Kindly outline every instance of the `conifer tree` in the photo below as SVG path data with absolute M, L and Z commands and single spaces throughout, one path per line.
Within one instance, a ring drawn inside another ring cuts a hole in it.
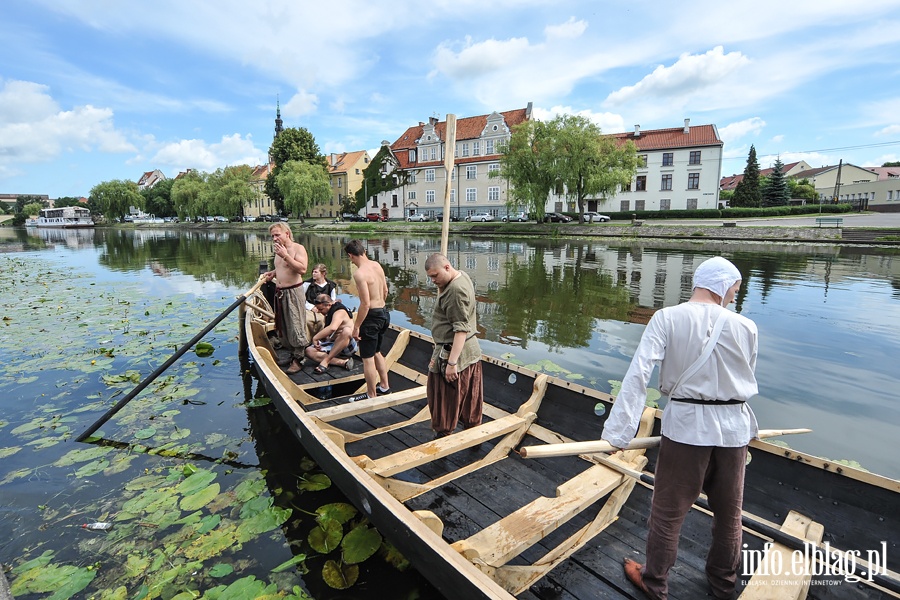
M 734 196 L 731 202 L 731 206 L 736 207 L 759 207 L 761 203 L 760 178 L 760 170 L 755 147 L 751 145 L 743 177 L 736 187 Z
M 763 206 L 782 206 L 787 205 L 790 198 L 790 190 L 783 172 L 783 164 L 779 156 L 775 161 L 773 171 L 767 178 L 767 184 L 763 192 Z

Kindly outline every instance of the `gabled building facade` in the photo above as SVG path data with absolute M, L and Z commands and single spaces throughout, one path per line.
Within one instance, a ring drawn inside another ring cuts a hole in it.
M 784 163 L 782 171 L 785 177 L 795 177 L 798 173 L 812 169 L 809 164 L 801 160 L 801 161 L 785 164 Z M 727 176 L 723 176 L 720 181 L 720 191 L 734 191 L 739 183 L 743 180 L 744 175 L 744 173 Z M 774 168 L 760 169 L 760 177 L 769 176 L 774 172 Z
M 332 193 L 327 203 L 312 207 L 309 212 L 311 217 L 324 217 L 331 218 L 340 216 L 342 212 L 341 206 L 362 187 L 363 171 L 368 165 L 371 159 L 367 150 L 339 153 L 332 153 L 326 157 L 328 171 Z
M 636 174 L 630 186 L 611 197 L 587 199 L 584 211 L 616 212 L 699 209 L 714 209 L 719 207 L 719 184 L 724 145 L 714 124 L 691 126 L 689 119 L 684 119 L 684 127 L 642 131 L 637 125 L 633 132 L 613 135 L 617 140 L 634 142 L 641 160 Z M 557 196 L 548 210 L 577 212 L 578 208 L 572 200 Z
M 499 218 L 507 213 L 508 183 L 490 174 L 499 171 L 500 160 L 499 146 L 509 140 L 513 127 L 532 118 L 532 103 L 524 108 L 472 117 L 458 118 L 456 122 L 456 143 L 454 149 L 454 165 L 450 173 L 450 212 L 461 220 L 472 214 L 486 212 Z M 405 171 L 405 182 L 397 188 L 367 197 L 365 212 L 386 214 L 391 219 L 405 219 L 414 214 L 423 213 L 432 218 L 443 211 L 448 173 L 444 167 L 447 131 L 446 122 L 433 117 L 428 121 L 409 128 L 387 148 L 388 155 L 382 164 L 382 177 L 394 177 L 397 171 Z
M 142 190 L 151 188 L 159 182 L 167 179 L 165 175 L 158 169 L 152 171 L 146 172 L 142 175 L 138 181 L 138 186 L 139 190 Z

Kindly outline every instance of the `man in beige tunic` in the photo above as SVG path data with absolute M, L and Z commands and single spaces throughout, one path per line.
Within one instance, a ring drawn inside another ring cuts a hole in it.
M 290 358 L 278 362 L 279 366 L 286 367 L 285 372 L 291 374 L 301 371 L 304 356 L 304 352 L 309 343 L 307 335 L 305 297 L 302 290 L 303 276 L 306 272 L 308 261 L 307 253 L 303 245 L 294 241 L 289 226 L 283 222 L 275 222 L 268 228 L 274 244 L 274 258 L 275 269 L 266 273 L 267 280 L 275 279 L 277 284 L 275 296 L 275 323 L 282 345 L 290 354 Z

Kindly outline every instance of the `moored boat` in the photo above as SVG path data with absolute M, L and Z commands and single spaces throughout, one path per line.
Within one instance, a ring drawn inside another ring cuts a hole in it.
M 385 356 L 390 372 L 391 394 L 351 403 L 347 397 L 365 388 L 361 368 L 315 374 L 311 363 L 290 377 L 275 364 L 277 354 L 269 339 L 272 311 L 260 293 L 248 301 L 243 326 L 257 372 L 280 414 L 316 462 L 375 525 L 447 598 L 630 598 L 643 596 L 623 577 L 622 557 L 643 557 L 656 449 L 632 449 L 616 455 L 580 454 L 535 460 L 522 458 L 515 448 L 597 439 L 614 397 L 491 357 L 483 357 L 485 404 L 483 425 L 434 440 L 424 391 L 432 341 L 426 335 L 393 327 Z M 900 538 L 900 482 L 836 464 L 765 441 L 753 441 L 746 476 L 744 510 L 747 516 L 738 586 L 745 598 L 804 597 L 807 591 L 820 598 L 885 598 L 897 596 L 897 542 Z M 677 563 L 670 577 L 669 598 L 693 599 L 709 597 L 704 568 L 712 518 L 700 500 L 685 520 Z M 658 435 L 660 411 L 646 409 L 638 436 Z M 814 549 L 826 544 L 836 558 L 817 557 Z M 800 568 L 789 567 L 798 551 Z M 772 537 L 780 543 L 765 548 Z
M 94 227 L 95 225 L 90 215 L 90 210 L 84 207 L 70 206 L 71 207 L 53 208 L 49 208 L 41 209 L 37 223 L 37 227 L 58 228 L 81 228 Z

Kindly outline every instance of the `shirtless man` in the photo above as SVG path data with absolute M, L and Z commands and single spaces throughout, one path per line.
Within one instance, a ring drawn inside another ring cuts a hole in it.
M 375 398 L 378 393 L 389 393 L 388 374 L 385 361 L 381 351 L 383 337 L 390 324 L 389 311 L 384 307 L 388 289 L 383 269 L 379 263 L 368 258 L 365 249 L 360 241 L 352 240 L 344 247 L 351 261 L 357 268 L 353 275 L 359 293 L 360 301 L 352 337 L 359 341 L 359 354 L 362 360 L 367 389 L 365 394 L 350 399 Z
M 307 253 L 303 245 L 293 241 L 290 227 L 285 222 L 275 222 L 268 228 L 274 244 L 275 260 L 275 269 L 266 273 L 267 282 L 275 278 L 277 284 L 275 296 L 275 316 L 276 330 L 280 336 L 282 347 L 290 351 L 290 359 L 278 362 L 279 366 L 286 367 L 285 372 L 291 374 L 298 372 L 302 367 L 305 347 L 309 344 L 306 327 L 306 317 L 305 298 L 302 291 L 303 276 L 306 272 L 308 260 Z

